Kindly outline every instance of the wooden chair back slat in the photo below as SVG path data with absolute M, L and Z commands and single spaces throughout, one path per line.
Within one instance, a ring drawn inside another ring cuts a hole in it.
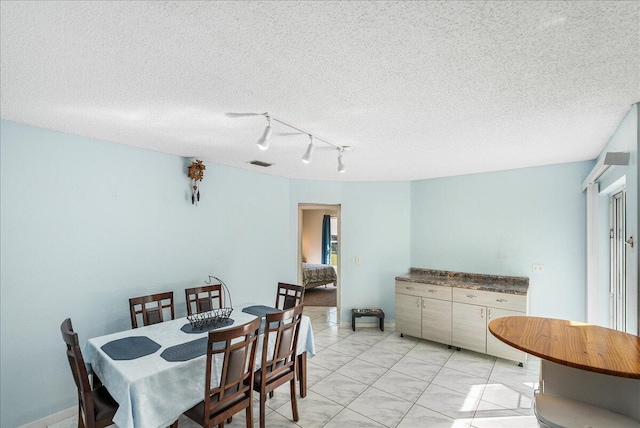
M 138 316 L 140 316 L 143 325 L 145 326 L 163 322 L 165 318 L 165 310 L 168 312 L 171 320 L 175 319 L 175 312 L 173 292 L 166 292 L 156 294 L 138 297 L 129 299 L 130 305 L 130 312 L 132 328 L 139 328 Z
M 67 346 L 67 351 L 66 353 L 75 382 L 78 389 L 78 397 L 80 405 L 80 411 L 84 420 L 88 420 L 87 415 L 94 415 L 94 404 L 88 374 L 79 345 L 78 336 L 73 330 L 71 320 L 68 318 L 65 319 L 60 327 L 63 339 Z
M 205 382 L 204 401 L 184 413 L 190 418 L 203 426 L 216 426 L 222 424 L 236 413 L 244 409 L 247 413 L 247 421 L 252 421 L 252 397 L 257 343 L 261 322 L 261 318 L 257 318 L 252 322 L 224 330 L 213 330 L 209 332 L 207 346 L 207 361 L 205 373 Z M 212 378 L 215 361 L 222 354 L 223 361 L 220 373 L 220 380 Z
M 223 307 L 223 299 L 222 284 L 214 284 L 210 285 L 185 289 L 186 302 L 188 315 L 192 315 L 196 313 L 208 311 L 214 309 Z
M 62 337 L 67 347 L 66 353 L 78 392 L 78 425 L 87 428 L 98 428 L 105 427 L 113 423 L 112 418 L 117 408 L 117 404 L 110 396 L 103 385 L 98 389 L 104 389 L 102 396 L 106 396 L 105 401 L 101 403 L 102 412 L 96 412 L 96 404 L 93 397 L 93 390 L 89 381 L 89 375 L 79 345 L 78 335 L 73 330 L 71 321 L 68 317 L 62 323 L 60 327 Z M 96 420 L 96 413 L 104 414 L 103 419 Z M 97 383 L 94 376 L 94 386 Z
M 261 361 L 261 367 L 257 373 L 253 388 L 260 393 L 260 427 L 265 428 L 265 404 L 267 396 L 273 392 L 276 388 L 288 382 L 290 386 L 292 412 L 294 421 L 298 421 L 298 415 L 295 388 L 295 379 L 297 368 L 297 360 L 296 353 L 303 309 L 303 305 L 299 304 L 290 309 L 266 314 Z M 273 343 L 273 352 L 269 354 L 270 343 Z
M 279 282 L 278 287 L 275 307 L 279 309 L 285 310 L 290 309 L 298 305 L 303 304 L 305 290 L 304 286 Z

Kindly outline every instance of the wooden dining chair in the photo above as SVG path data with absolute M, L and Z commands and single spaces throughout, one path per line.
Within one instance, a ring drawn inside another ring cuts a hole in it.
M 261 368 L 255 372 L 254 389 L 260 393 L 260 427 L 265 428 L 265 409 L 267 397 L 278 387 L 289 382 L 293 420 L 299 421 L 296 397 L 295 386 L 297 364 L 296 351 L 303 309 L 303 305 L 301 304 L 287 310 L 266 314 L 261 362 Z
M 279 282 L 278 287 L 275 308 L 286 310 L 303 303 L 305 290 L 304 286 Z
M 217 308 L 223 308 L 223 296 L 221 283 L 199 287 L 185 289 L 186 302 L 188 315 L 192 315 L 196 313 L 208 311 Z
M 132 328 L 138 328 L 138 315 L 141 315 L 142 323 L 145 326 L 162 322 L 164 321 L 164 311 L 170 312 L 170 320 L 175 319 L 175 314 L 173 292 L 165 292 L 156 294 L 138 297 L 129 299 Z
M 97 386 L 94 382 L 95 389 L 91 387 L 87 370 L 79 345 L 78 335 L 73 330 L 71 320 L 67 318 L 63 322 L 60 327 L 63 339 L 67 346 L 67 356 L 78 392 L 78 428 L 101 428 L 113 424 L 113 418 L 119 406 L 104 386 Z
M 256 318 L 252 322 L 224 330 L 213 330 L 208 333 L 207 352 L 207 360 L 205 372 L 205 383 L 204 400 L 183 414 L 203 427 L 224 426 L 225 421 L 231 421 L 232 415 L 246 409 L 246 428 L 253 428 L 252 398 L 257 342 L 262 318 Z M 218 362 L 222 357 L 222 365 L 219 370 L 220 380 L 212 379 L 213 370 Z

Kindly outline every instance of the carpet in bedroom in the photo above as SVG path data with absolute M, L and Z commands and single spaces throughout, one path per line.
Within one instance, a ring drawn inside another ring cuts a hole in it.
M 304 302 L 305 306 L 312 306 L 333 307 L 337 306 L 337 288 L 332 285 L 320 286 L 305 290 Z

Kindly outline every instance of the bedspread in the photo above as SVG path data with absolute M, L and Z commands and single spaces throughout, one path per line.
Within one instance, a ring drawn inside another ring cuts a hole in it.
M 305 287 L 334 283 L 337 281 L 337 275 L 333 266 L 329 265 L 302 263 L 303 273 L 303 283 Z

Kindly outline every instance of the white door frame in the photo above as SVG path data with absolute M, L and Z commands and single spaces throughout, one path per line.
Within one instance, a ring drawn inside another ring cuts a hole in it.
M 341 294 L 342 281 L 341 280 L 341 269 L 342 265 L 341 258 L 342 251 L 341 250 L 342 241 L 341 234 L 341 204 L 323 204 L 299 203 L 298 208 L 298 283 L 303 285 L 302 266 L 302 246 L 303 216 L 303 211 L 310 210 L 329 210 L 337 212 L 338 252 L 338 258 L 337 269 L 338 281 L 336 285 L 337 291 L 337 308 L 338 319 L 340 314 Z
M 624 188 L 609 195 L 610 211 L 609 215 L 610 235 L 610 328 L 622 331 L 626 331 L 627 284 L 627 266 L 626 262 L 627 250 L 625 243 L 626 233 L 626 189 Z

